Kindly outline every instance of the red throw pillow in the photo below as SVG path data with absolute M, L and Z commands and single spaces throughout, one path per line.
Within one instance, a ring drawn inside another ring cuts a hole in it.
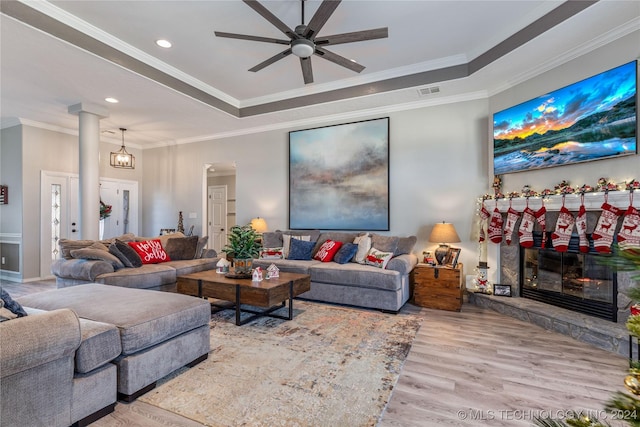
M 150 264 L 166 262 L 171 260 L 169 256 L 163 248 L 160 240 L 158 239 L 138 242 L 128 242 L 128 245 L 132 247 L 140 257 L 143 264 Z
M 336 241 L 330 240 L 326 240 L 321 246 L 314 257 L 314 259 L 324 262 L 329 262 L 333 260 L 334 256 L 338 251 L 343 244 L 344 243 Z

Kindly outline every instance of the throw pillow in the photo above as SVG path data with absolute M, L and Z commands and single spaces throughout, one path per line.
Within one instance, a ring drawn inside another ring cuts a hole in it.
M 385 269 L 389 261 L 393 256 L 393 252 L 385 252 L 377 250 L 375 247 L 372 247 L 370 251 L 365 260 L 365 264 L 373 266 L 378 268 Z
M 93 244 L 87 247 L 87 248 L 92 249 L 96 249 L 106 251 L 108 252 L 108 247 L 104 244 L 100 242 L 94 242 Z
M 334 241 L 329 239 L 324 242 L 320 247 L 314 257 L 314 259 L 324 262 L 328 262 L 332 261 L 335 255 L 343 244 L 343 243 L 338 241 Z
M 302 240 L 298 239 L 292 239 L 290 248 L 289 253 L 287 259 L 294 260 L 311 260 L 312 252 L 315 246 L 315 242 Z
M 354 243 L 344 243 L 342 246 L 334 256 L 333 261 L 340 264 L 345 264 L 351 261 L 356 254 L 358 250 L 358 245 Z
M 290 248 L 290 243 L 292 239 L 297 240 L 310 241 L 312 236 L 308 235 L 297 235 L 283 234 L 283 254 L 284 258 L 288 259 L 288 256 Z
M 282 259 L 283 257 L 283 248 L 281 247 L 276 247 L 270 248 L 264 247 L 260 252 L 260 256 L 259 254 L 260 259 Z
M 79 249 L 71 250 L 71 254 L 75 259 L 98 260 L 105 261 L 111 263 L 116 270 L 125 267 L 123 262 L 117 257 L 106 250 L 89 248 Z
M 197 244 L 195 253 L 194 258 L 202 258 L 202 255 L 205 248 L 208 242 L 208 236 L 203 236 L 198 239 L 198 243 Z
M 366 257 L 370 250 L 372 245 L 371 241 L 371 237 L 366 232 L 364 235 L 356 237 L 353 243 L 358 245 L 358 249 L 356 254 L 353 259 L 353 262 L 364 264 Z
M 197 236 L 192 236 L 188 237 L 176 237 L 168 239 L 164 248 L 166 252 L 171 260 L 183 260 L 194 259 L 196 252 L 197 245 L 199 240 Z
M 126 243 L 116 239 L 114 243 L 109 246 L 109 252 L 118 257 L 123 264 L 127 267 L 132 268 L 137 268 L 142 266 L 142 261 L 140 257 L 135 250 Z
M 140 257 L 143 264 L 152 264 L 164 262 L 171 260 L 163 247 L 160 239 L 155 239 L 139 242 L 129 242 L 128 245 L 135 250 Z
M 408 237 L 402 237 L 398 238 L 398 243 L 397 248 L 394 253 L 394 256 L 405 254 L 410 254 L 412 251 L 417 241 L 417 236 L 410 236 Z
M 5 289 L 0 289 L 0 298 L 2 302 L 3 307 L 7 309 L 12 313 L 18 317 L 23 317 L 27 316 L 27 313 L 21 305 L 11 297 L 9 293 Z

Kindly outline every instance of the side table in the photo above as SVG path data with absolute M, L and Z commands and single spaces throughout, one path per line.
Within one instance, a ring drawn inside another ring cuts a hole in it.
M 462 305 L 464 288 L 462 285 L 462 264 L 458 264 L 457 268 L 451 268 L 439 266 L 436 267 L 426 264 L 419 263 L 414 269 L 411 275 L 411 282 L 413 285 L 413 304 L 423 307 L 453 311 L 460 311 Z

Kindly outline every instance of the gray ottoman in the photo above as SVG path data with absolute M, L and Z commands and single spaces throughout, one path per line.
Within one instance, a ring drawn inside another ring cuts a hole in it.
M 52 290 L 19 298 L 19 302 L 25 306 L 46 310 L 70 308 L 81 318 L 115 325 L 119 329 L 122 352 L 114 361 L 118 369 L 118 396 L 121 400 L 132 401 L 140 395 L 154 388 L 157 380 L 185 365 L 192 366 L 207 358 L 210 347 L 209 332 L 210 304 L 205 300 L 189 296 L 158 291 L 136 289 L 97 284 L 87 284 Z

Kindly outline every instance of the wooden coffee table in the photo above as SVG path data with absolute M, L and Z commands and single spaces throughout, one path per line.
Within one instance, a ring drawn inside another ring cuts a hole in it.
M 254 282 L 250 279 L 227 278 L 224 274 L 220 274 L 213 270 L 209 270 L 177 277 L 177 291 L 180 293 L 205 298 L 213 298 L 233 302 L 236 313 L 236 325 L 243 325 L 265 315 L 290 321 L 293 317 L 293 298 L 305 292 L 310 290 L 310 275 L 280 272 L 278 278 L 265 279 L 259 282 Z M 288 299 L 288 316 L 274 315 L 273 312 L 285 306 Z M 240 307 L 242 304 L 266 308 L 260 311 Z M 250 313 L 254 315 L 241 321 L 241 312 Z

